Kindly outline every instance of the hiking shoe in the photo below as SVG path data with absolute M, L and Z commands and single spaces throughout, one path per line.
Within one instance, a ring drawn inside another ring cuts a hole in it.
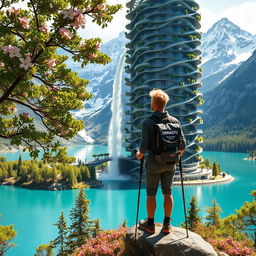
M 156 233 L 155 232 L 155 224 L 149 225 L 148 226 L 147 219 L 145 220 L 141 220 L 139 223 L 139 228 L 141 228 L 141 229 L 146 231 L 152 234 Z
M 171 225 L 169 224 L 163 224 L 162 231 L 164 234 L 169 234 L 171 231 Z

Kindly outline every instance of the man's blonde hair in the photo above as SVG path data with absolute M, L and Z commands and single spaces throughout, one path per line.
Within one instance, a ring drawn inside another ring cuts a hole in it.
M 163 91 L 164 90 L 158 89 L 154 89 L 152 90 L 151 90 L 149 94 L 152 100 L 152 104 L 153 102 L 157 107 L 157 108 L 161 109 L 165 109 L 164 108 L 169 100 L 169 98 L 168 94 Z

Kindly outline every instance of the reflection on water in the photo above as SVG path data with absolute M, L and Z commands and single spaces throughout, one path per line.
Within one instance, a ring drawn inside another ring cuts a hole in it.
M 104 186 L 99 188 L 95 188 L 95 189 L 106 190 L 133 190 L 138 189 L 138 182 L 135 182 L 131 180 L 129 181 L 125 180 L 127 181 L 108 180 L 106 181 L 104 181 Z M 143 183 L 141 187 L 144 188 L 145 188 L 145 184 Z

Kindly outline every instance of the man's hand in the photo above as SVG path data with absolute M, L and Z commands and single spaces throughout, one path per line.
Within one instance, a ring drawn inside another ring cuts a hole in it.
M 138 151 L 137 150 L 136 155 L 137 159 L 140 160 L 144 157 L 144 154 L 142 152 Z
M 181 156 L 182 156 L 185 150 L 181 150 L 179 151 Z

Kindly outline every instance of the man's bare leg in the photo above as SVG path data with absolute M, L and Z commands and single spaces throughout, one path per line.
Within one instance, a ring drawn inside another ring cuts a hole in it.
M 173 206 L 173 198 L 171 194 L 169 195 L 164 195 L 164 209 L 165 215 L 166 217 L 170 217 L 172 212 Z
M 154 219 L 152 218 L 154 218 L 154 214 L 156 209 L 156 201 L 155 196 L 147 196 L 147 204 L 146 202 L 147 208 L 148 218 Z

